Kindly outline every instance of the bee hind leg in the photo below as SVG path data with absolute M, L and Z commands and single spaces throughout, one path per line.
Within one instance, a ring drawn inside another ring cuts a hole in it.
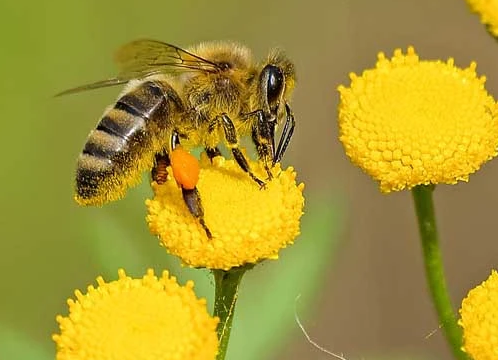
M 268 180 L 272 180 L 273 176 L 271 170 L 270 163 L 274 166 L 273 160 L 275 156 L 275 131 L 276 121 L 268 121 L 265 117 L 263 111 L 259 110 L 254 113 L 259 121 L 252 126 L 252 139 L 257 151 L 259 160 L 263 162 L 265 170 L 268 176 Z
M 208 238 L 210 239 L 212 238 L 212 234 L 205 222 L 204 217 L 204 212 L 201 200 L 200 194 L 196 186 L 192 188 L 186 188 L 182 185 L 181 185 L 183 199 L 188 209 L 192 216 L 198 220 L 200 224 L 203 228 Z M 180 135 L 175 129 L 172 133 L 170 141 L 171 141 L 171 147 L 173 151 L 180 145 Z
M 182 188 L 182 193 L 184 201 L 191 214 L 197 219 L 205 231 L 208 238 L 211 239 L 212 235 L 204 220 L 204 213 L 199 192 L 196 187 L 193 189 L 186 189 Z
M 254 174 L 251 170 L 247 160 L 243 153 L 241 151 L 238 146 L 238 138 L 235 127 L 232 121 L 227 114 L 223 114 L 218 118 L 221 119 L 221 124 L 224 130 L 226 140 L 234 158 L 238 164 L 244 171 L 248 173 L 251 178 L 262 188 L 265 186 L 265 182 L 258 178 Z

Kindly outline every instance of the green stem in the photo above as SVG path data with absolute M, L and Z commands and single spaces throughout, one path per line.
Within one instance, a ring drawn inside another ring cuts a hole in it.
M 469 360 L 468 356 L 461 350 L 463 337 L 462 336 L 462 331 L 458 324 L 447 289 L 437 229 L 432 194 L 434 186 L 419 185 L 412 189 L 413 198 L 417 215 L 425 265 L 426 276 L 432 298 L 442 329 L 456 359 L 463 360 Z
M 227 271 L 221 270 L 213 270 L 213 273 L 215 281 L 215 293 L 214 316 L 219 317 L 220 321 L 217 328 L 217 331 L 219 343 L 219 348 L 217 360 L 224 360 L 226 355 L 231 330 L 235 307 L 238 295 L 238 289 L 243 275 L 247 269 L 247 267 L 241 267 L 239 268 L 234 268 Z

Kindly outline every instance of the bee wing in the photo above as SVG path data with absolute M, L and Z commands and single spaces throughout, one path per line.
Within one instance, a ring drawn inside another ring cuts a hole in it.
M 165 72 L 188 71 L 193 71 L 216 72 L 220 70 L 217 64 L 170 44 L 158 41 L 145 39 L 141 39 L 130 42 L 119 48 L 115 55 L 115 60 L 118 65 L 121 74 L 140 73 L 160 69 Z
M 126 83 L 133 79 L 141 79 L 159 73 L 170 73 L 190 71 L 215 72 L 221 70 L 217 64 L 189 52 L 171 44 L 153 40 L 142 39 L 130 42 L 119 48 L 115 55 L 115 60 L 120 70 L 119 74 L 116 77 L 80 86 L 63 91 L 55 95 L 56 97 L 75 93 L 83 91 L 118 85 Z
M 112 78 L 92 83 L 65 90 L 61 92 L 56 94 L 55 97 L 76 93 L 88 90 L 96 89 L 106 87 L 114 86 L 126 83 L 133 79 L 138 78 L 135 76 L 130 76 L 119 76 Z M 152 75 L 152 73 L 148 75 Z

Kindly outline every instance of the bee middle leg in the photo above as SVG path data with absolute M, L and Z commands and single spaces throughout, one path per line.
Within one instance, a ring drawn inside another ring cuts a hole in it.
M 171 162 L 168 154 L 164 149 L 164 151 L 155 155 L 155 160 L 154 165 L 151 171 L 151 176 L 153 181 L 157 182 L 159 184 L 164 184 L 167 180 L 169 175 L 167 171 L 167 167 L 170 166 Z
M 259 110 L 253 113 L 258 119 L 252 128 L 252 139 L 257 151 L 259 160 L 263 162 L 269 180 L 271 180 L 273 176 L 271 172 L 270 162 L 274 166 L 273 160 L 275 156 L 274 148 L 275 150 L 275 130 L 276 122 L 267 120 L 262 110 Z
M 213 159 L 218 156 L 221 156 L 221 152 L 218 147 L 207 147 L 206 146 L 205 151 L 208 157 L 211 161 L 211 163 Z
M 219 121 L 224 130 L 225 138 L 231 151 L 234 158 L 238 164 L 244 171 L 248 173 L 251 178 L 261 187 L 265 187 L 265 182 L 258 178 L 254 174 L 251 170 L 248 162 L 246 158 L 239 148 L 239 143 L 237 133 L 234 125 L 232 121 L 228 115 L 224 113 L 217 118 L 216 121 Z

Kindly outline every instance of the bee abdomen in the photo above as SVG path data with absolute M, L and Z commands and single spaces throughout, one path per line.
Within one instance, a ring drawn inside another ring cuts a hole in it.
M 124 175 L 132 166 L 133 157 L 138 155 L 139 150 L 146 142 L 146 124 L 143 118 L 114 107 L 107 112 L 100 121 L 96 129 L 90 133 L 83 150 L 78 159 L 76 178 L 76 199 L 80 204 L 91 205 L 99 205 L 114 199 L 110 196 L 118 196 L 116 189 L 124 187 Z
M 111 135 L 121 138 L 126 142 L 135 142 L 141 139 L 136 139 L 137 135 L 143 135 L 151 121 L 160 127 L 161 118 L 164 116 L 165 107 L 170 104 L 166 104 L 164 91 L 155 83 L 151 81 L 147 81 L 119 98 L 112 109 L 107 112 L 100 121 L 96 129 Z
M 78 159 L 76 178 L 76 202 L 85 205 L 100 205 L 119 198 L 123 196 L 127 188 L 139 182 L 141 172 L 152 167 L 158 141 L 164 137 L 167 127 L 171 120 L 172 105 L 177 108 L 181 107 L 181 101 L 178 96 L 169 85 L 152 81 L 145 81 L 132 89 L 119 98 L 112 108 L 106 111 L 95 129 L 90 134 L 83 150 Z
M 108 201 L 106 193 L 110 194 L 116 192 L 110 186 L 117 188 L 121 187 L 122 177 L 132 166 L 133 157 L 138 155 L 139 147 L 144 145 L 147 140 L 145 134 L 145 119 L 114 108 L 106 113 L 100 121 L 96 129 L 90 133 L 83 150 L 78 159 L 76 178 L 76 198 L 79 203 L 86 204 L 96 204 L 103 203 Z
M 123 137 L 107 132 L 101 128 L 96 128 L 98 129 L 92 131 L 89 136 L 82 152 L 83 154 L 99 158 L 109 159 L 110 160 L 118 153 L 123 152 L 127 147 L 127 139 Z
M 83 205 L 104 203 L 105 201 L 101 200 L 102 194 L 106 193 L 103 186 L 107 179 L 111 179 L 113 176 L 113 164 L 112 160 L 102 157 L 98 157 L 85 153 L 81 153 L 78 159 L 76 175 L 76 194 L 75 198 L 77 202 Z
M 172 93 L 172 90 L 170 86 L 166 84 L 159 84 L 153 81 L 146 81 L 131 91 L 123 95 L 116 103 L 114 108 L 125 112 L 131 115 L 139 117 L 146 121 L 153 120 L 160 128 L 163 121 L 164 121 L 170 105 L 166 100 L 168 98 L 174 102 L 177 103 L 176 93 Z

